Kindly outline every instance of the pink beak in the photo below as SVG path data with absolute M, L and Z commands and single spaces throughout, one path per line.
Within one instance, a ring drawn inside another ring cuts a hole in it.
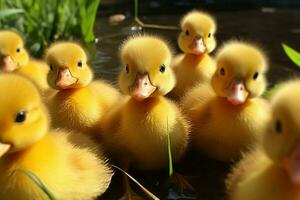
M 238 105 L 243 104 L 246 100 L 249 94 L 245 87 L 244 83 L 241 81 L 234 80 L 229 87 L 227 91 L 227 100 L 233 105 Z
M 193 41 L 189 46 L 189 47 L 192 51 L 194 54 L 199 55 L 203 54 L 205 52 L 206 48 L 206 47 L 203 40 L 201 36 L 196 36 L 198 37 L 195 37 Z
M 5 72 L 11 72 L 15 70 L 16 70 L 17 66 L 17 65 L 14 61 L 11 56 L 5 56 L 4 58 L 3 56 L 2 63 L 2 70 Z
M 69 69 L 67 68 L 63 68 L 65 69 L 60 69 L 58 73 L 58 76 L 55 82 L 56 86 L 60 88 L 61 89 L 68 89 L 72 88 L 73 84 L 75 84 L 78 80 L 77 78 L 73 77 Z
M 152 84 L 149 78 L 149 76 L 147 73 L 142 75 L 141 74 L 137 74 L 135 82 L 133 86 L 132 87 L 132 97 L 138 101 L 142 101 L 150 96 L 156 89 L 156 87 L 152 85 Z
M 295 147 L 293 151 L 284 161 L 284 166 L 288 172 L 289 175 L 292 182 L 299 187 L 300 187 L 300 142 L 298 142 Z

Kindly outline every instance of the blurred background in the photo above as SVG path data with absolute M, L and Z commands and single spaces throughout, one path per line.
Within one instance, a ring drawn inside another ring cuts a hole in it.
M 160 35 L 167 39 L 176 51 L 180 52 L 177 46 L 177 37 L 180 31 L 178 26 L 181 17 L 187 12 L 193 9 L 200 9 L 211 13 L 217 19 L 218 29 L 216 36 L 219 47 L 224 42 L 233 38 L 252 42 L 262 47 L 269 57 L 270 69 L 268 73 L 269 88 L 281 81 L 291 78 L 297 77 L 300 71 L 296 64 L 287 56 L 282 47 L 283 42 L 296 50 L 300 51 L 300 0 L 294 0 L 168 0 L 58 0 L 0 0 L 0 29 L 13 29 L 23 34 L 27 47 L 33 56 L 42 58 L 44 49 L 52 42 L 58 40 L 74 40 L 80 42 L 87 50 L 90 56 L 90 61 L 94 69 L 97 78 L 102 78 L 114 83 L 120 67 L 118 56 L 118 47 L 129 35 L 142 32 Z M 211 200 L 227 199 L 224 190 L 224 179 L 230 168 L 230 164 L 211 160 L 202 155 L 191 152 L 181 163 L 175 167 L 180 173 L 185 175 L 196 190 L 190 194 L 172 197 L 168 199 L 196 199 Z M 154 172 L 138 172 L 133 170 L 132 173 L 136 179 L 162 199 L 167 199 L 168 194 L 163 191 L 168 174 L 166 171 Z M 121 194 L 122 187 L 120 174 L 116 173 L 112 186 L 101 199 L 118 199 Z M 137 17 L 145 23 L 175 27 L 175 30 L 146 28 L 135 21 L 133 17 Z

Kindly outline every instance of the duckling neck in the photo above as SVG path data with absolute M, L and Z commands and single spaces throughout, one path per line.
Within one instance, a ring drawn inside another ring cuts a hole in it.
M 155 104 L 161 100 L 161 98 L 165 98 L 161 96 L 156 96 L 158 97 L 149 97 L 143 100 L 144 101 L 139 101 L 133 98 L 130 98 L 129 102 L 138 106 L 147 107 L 151 107 L 155 105 L 157 105 Z
M 73 88 L 67 89 L 59 90 L 57 94 L 60 95 L 71 95 L 75 93 L 76 92 L 83 90 L 85 90 L 85 87 L 81 88 Z
M 14 152 L 9 153 L 1 158 L 0 163 L 0 169 L 5 166 L 9 168 L 14 169 L 20 167 L 15 163 L 21 163 L 25 162 L 27 161 L 23 158 L 27 156 L 25 155 L 32 154 L 32 150 L 33 150 L 41 146 L 43 146 L 46 148 L 47 145 L 46 144 L 47 142 L 50 143 L 46 140 L 52 137 L 51 136 L 47 134 L 45 136 L 35 143 L 21 150 Z M 38 155 L 42 155 L 40 150 L 35 153 Z
M 191 63 L 190 67 L 191 66 L 197 66 L 197 64 L 201 62 L 204 58 L 206 54 L 207 53 L 204 53 L 200 55 L 198 55 L 186 53 L 184 56 L 184 62 Z

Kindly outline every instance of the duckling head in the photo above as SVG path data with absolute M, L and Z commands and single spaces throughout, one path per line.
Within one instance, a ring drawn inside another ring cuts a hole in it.
M 267 61 L 265 56 L 262 51 L 253 45 L 242 42 L 234 41 L 225 44 L 220 50 L 217 55 L 217 69 L 212 79 L 212 86 L 218 96 L 226 98 L 233 105 L 240 105 L 246 102 L 250 98 L 256 97 L 262 94 L 266 87 L 266 81 L 265 74 L 267 70 Z
M 282 87 L 272 96 L 271 101 L 272 114 L 263 137 L 263 144 L 266 154 L 277 164 L 281 166 L 286 169 L 289 175 L 292 182 L 298 186 L 300 186 L 300 114 L 300 106 L 299 102 L 300 96 L 300 80 L 293 80 L 295 81 L 290 81 L 282 85 Z
M 91 82 L 93 78 L 93 74 L 91 69 L 87 63 L 87 56 L 85 52 L 80 45 L 72 42 L 59 42 L 61 43 L 56 43 L 51 46 L 46 52 L 46 56 L 45 57 L 46 61 L 50 68 L 48 75 L 48 82 L 51 87 L 58 90 L 80 88 L 87 86 Z
M 215 21 L 212 16 L 206 13 L 198 11 L 192 11 L 183 17 L 181 21 L 181 32 L 178 38 L 178 43 L 180 48 L 183 52 L 191 54 L 200 55 L 207 52 L 210 53 L 215 49 L 216 45 L 216 41 L 214 35 L 216 31 L 216 25 Z
M 135 100 L 142 101 L 149 97 L 153 97 L 167 94 L 168 92 L 172 90 L 176 82 L 174 73 L 170 66 L 172 55 L 171 50 L 165 42 L 159 38 L 154 36 L 140 35 L 138 36 L 134 36 L 125 41 L 120 50 L 121 61 L 124 66 L 119 75 L 118 83 L 121 91 L 125 94 L 131 95 Z
M 4 31 L 0 31 L 0 68 L 2 71 L 9 72 L 14 71 L 27 64 L 29 60 L 29 56 L 25 48 L 24 47 L 24 43 L 22 38 L 16 33 L 12 31 L 2 30 Z
M 0 79 L 0 100 L 0 157 L 7 153 L 11 153 L 23 150 L 41 139 L 47 133 L 49 122 L 48 115 L 43 104 L 38 90 L 31 81 L 21 76 L 8 73 L 10 74 L 0 74 Z

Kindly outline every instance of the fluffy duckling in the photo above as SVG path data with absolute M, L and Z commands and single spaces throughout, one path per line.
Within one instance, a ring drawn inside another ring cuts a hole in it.
M 102 81 L 93 81 L 93 73 L 87 62 L 87 56 L 85 52 L 78 44 L 70 42 L 62 42 L 53 44 L 47 51 L 46 56 L 46 62 L 50 67 L 50 71 L 48 75 L 48 81 L 50 86 L 59 91 L 47 101 L 49 101 L 50 112 L 53 119 L 54 126 L 77 130 L 90 133 L 94 128 L 94 127 L 99 125 L 99 121 L 101 121 L 103 114 L 107 112 L 119 97 L 119 92 L 109 84 Z
M 263 200 L 267 199 L 278 200 L 296 200 L 300 199 L 300 139 L 300 119 L 299 115 L 300 109 L 299 101 L 300 95 L 300 80 L 296 80 L 283 84 L 278 90 L 271 99 L 271 104 L 272 114 L 266 125 L 262 140 L 259 146 L 254 149 L 251 153 L 247 154 L 244 158 L 233 170 L 227 181 L 230 199 L 235 200 Z
M 264 92 L 266 85 L 265 75 L 267 68 L 267 62 L 265 56 L 259 49 L 252 45 L 243 42 L 231 41 L 224 45 L 219 52 L 217 56 L 217 69 L 212 78 L 211 85 L 207 84 L 199 84 L 188 92 L 182 101 L 182 105 L 192 123 L 192 141 L 196 149 L 202 150 L 215 159 L 227 161 L 238 157 L 241 150 L 251 143 L 259 134 L 268 115 L 268 105 L 264 100 L 258 97 Z
M 198 11 L 193 11 L 184 16 L 181 22 L 181 32 L 178 38 L 178 44 L 183 53 L 175 57 L 172 62 L 172 66 L 176 74 L 177 84 L 170 94 L 170 96 L 176 99 L 180 99 L 187 91 L 187 90 L 196 85 L 196 83 L 201 82 L 201 83 L 210 81 L 212 76 L 215 71 L 215 61 L 208 55 L 216 48 L 216 41 L 214 35 L 216 31 L 216 23 L 212 16 L 206 13 Z
M 5 72 L 11 72 L 13 71 L 19 73 L 28 77 L 34 81 L 42 90 L 48 90 L 49 88 L 47 81 L 47 74 L 49 70 L 48 66 L 44 63 L 42 61 L 38 61 L 30 58 L 24 46 L 24 42 L 20 35 L 12 31 L 2 30 L 0 33 L 0 69 Z
M 0 74 L 0 92 L 6 95 L 0 95 L 0 101 L 1 105 L 0 110 L 0 199 L 19 200 L 17 199 L 28 200 L 37 199 L 41 200 L 48 199 L 44 192 L 31 180 L 23 174 L 18 172 L 18 170 L 27 170 L 35 174 L 54 195 L 56 199 L 85 200 L 93 199 L 102 194 L 107 189 L 111 179 L 112 172 L 102 159 L 97 157 L 97 154 L 91 148 L 95 147 L 90 140 L 79 134 L 69 134 L 65 132 L 57 130 L 49 130 L 49 121 L 48 114 L 42 102 L 37 89 L 28 79 L 18 75 L 12 74 Z M 79 145 L 75 146 L 73 141 L 79 141 L 83 144 L 87 144 L 90 148 Z M 71 138 L 72 135 L 76 135 L 76 137 Z
M 128 96 L 105 117 L 104 121 L 103 132 L 105 133 L 104 140 L 106 147 L 110 152 L 118 157 L 122 163 L 122 166 L 126 171 L 129 165 L 144 170 L 149 170 L 160 169 L 168 166 L 168 153 L 167 136 L 170 135 L 173 160 L 178 161 L 187 147 L 189 135 L 189 126 L 178 107 L 174 103 L 163 96 L 169 92 L 175 85 L 175 76 L 170 66 L 171 58 L 171 52 L 167 44 L 159 38 L 154 36 L 140 35 L 131 37 L 121 46 L 120 53 L 121 60 L 124 67 L 120 73 L 118 81 L 121 91 Z M 125 199 L 130 199 L 132 198 L 128 183 L 127 185 Z M 154 54 L 152 49 L 156 49 Z

